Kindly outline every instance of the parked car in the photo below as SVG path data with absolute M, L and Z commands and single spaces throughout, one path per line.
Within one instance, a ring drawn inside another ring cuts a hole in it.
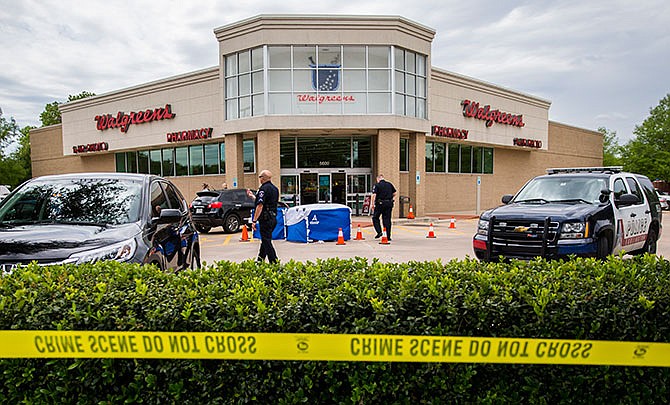
M 4 185 L 0 185 L 0 201 L 1 201 L 7 196 L 10 194 L 10 191 L 8 187 Z
M 191 203 L 190 208 L 192 216 L 198 230 L 203 233 L 209 232 L 211 228 L 221 226 L 226 233 L 233 233 L 238 231 L 242 225 L 249 223 L 251 217 L 251 213 L 254 208 L 254 199 L 247 195 L 246 189 L 224 189 L 226 190 L 201 191 L 197 192 L 196 197 Z
M 656 191 L 662 210 L 666 210 L 670 209 L 670 196 L 669 196 L 665 193 L 664 193 L 657 190 Z
M 24 183 L 0 204 L 0 266 L 2 271 L 10 271 L 14 266 L 35 261 L 42 265 L 93 262 L 104 260 L 153 264 L 163 269 L 181 269 L 200 266 L 200 252 L 199 237 L 189 211 L 187 203 L 177 188 L 167 180 L 152 175 L 111 173 L 81 173 L 40 177 Z
M 600 168 L 573 168 L 547 169 L 548 174 L 536 177 L 527 182 L 516 195 L 506 195 L 501 198 L 504 205 L 484 212 L 480 217 L 477 231 L 473 238 L 473 250 L 480 260 L 495 260 L 501 257 L 508 258 L 530 259 L 535 257 L 556 258 L 571 256 L 594 256 L 600 258 L 623 251 L 634 254 L 656 252 L 657 241 L 662 231 L 662 217 L 661 206 L 651 181 L 643 175 L 622 172 L 621 167 L 604 167 Z

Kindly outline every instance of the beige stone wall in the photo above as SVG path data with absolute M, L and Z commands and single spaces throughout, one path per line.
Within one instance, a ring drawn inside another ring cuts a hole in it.
M 77 155 L 64 157 L 62 153 L 63 147 L 62 126 L 59 124 L 30 131 L 30 137 L 32 168 L 32 173 L 33 177 L 37 177 L 45 175 L 56 174 L 90 172 L 98 171 L 101 172 L 115 171 L 114 154 L 108 153 L 92 153 L 84 155 Z

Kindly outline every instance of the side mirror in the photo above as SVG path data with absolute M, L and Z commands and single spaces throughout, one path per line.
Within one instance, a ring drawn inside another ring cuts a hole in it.
M 154 224 L 167 224 L 178 223 L 181 219 L 181 214 L 180 210 L 176 209 L 162 209 L 159 217 L 151 219 Z
M 502 198 L 502 202 L 503 204 L 507 204 L 512 200 L 514 196 L 509 194 L 507 195 L 503 195 Z
M 640 200 L 638 196 L 633 194 L 622 194 L 617 201 L 617 205 L 620 206 L 628 206 L 635 205 L 640 203 Z
M 604 203 L 608 201 L 611 193 L 611 191 L 607 189 L 602 189 L 600 193 L 599 200 L 602 203 Z

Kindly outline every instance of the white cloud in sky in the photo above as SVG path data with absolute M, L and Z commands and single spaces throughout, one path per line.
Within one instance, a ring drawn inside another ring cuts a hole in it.
M 648 115 L 649 109 L 670 92 L 670 29 L 670 4 L 667 0 L 557 1 L 507 0 L 492 2 L 482 0 L 462 1 L 447 0 L 363 2 L 350 0 L 310 2 L 291 0 L 278 2 L 266 0 L 232 1 L 196 0 L 132 1 L 0 0 L 0 105 L 6 117 L 13 116 L 20 125 L 39 125 L 39 115 L 47 103 L 66 100 L 68 96 L 87 91 L 99 94 L 213 66 L 218 63 L 218 46 L 213 32 L 215 28 L 260 14 L 321 14 L 400 15 L 437 30 L 432 52 L 432 66 L 551 100 L 550 119 L 590 129 L 605 126 L 626 141 Z

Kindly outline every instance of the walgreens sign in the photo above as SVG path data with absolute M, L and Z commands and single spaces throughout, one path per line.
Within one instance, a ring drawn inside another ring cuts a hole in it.
M 114 117 L 112 114 L 98 115 L 93 119 L 96 121 L 96 128 L 101 131 L 112 128 L 119 128 L 121 132 L 126 133 L 131 125 L 136 124 L 140 124 L 174 118 L 177 115 L 171 111 L 171 105 L 166 103 L 165 107 L 127 113 L 120 111 Z
M 465 117 L 474 118 L 486 121 L 486 126 L 489 127 L 496 123 L 520 127 L 524 127 L 525 125 L 522 114 L 516 115 L 498 110 L 499 109 L 492 109 L 490 105 L 481 106 L 479 103 L 467 99 L 462 101 L 463 110 L 463 114 Z

